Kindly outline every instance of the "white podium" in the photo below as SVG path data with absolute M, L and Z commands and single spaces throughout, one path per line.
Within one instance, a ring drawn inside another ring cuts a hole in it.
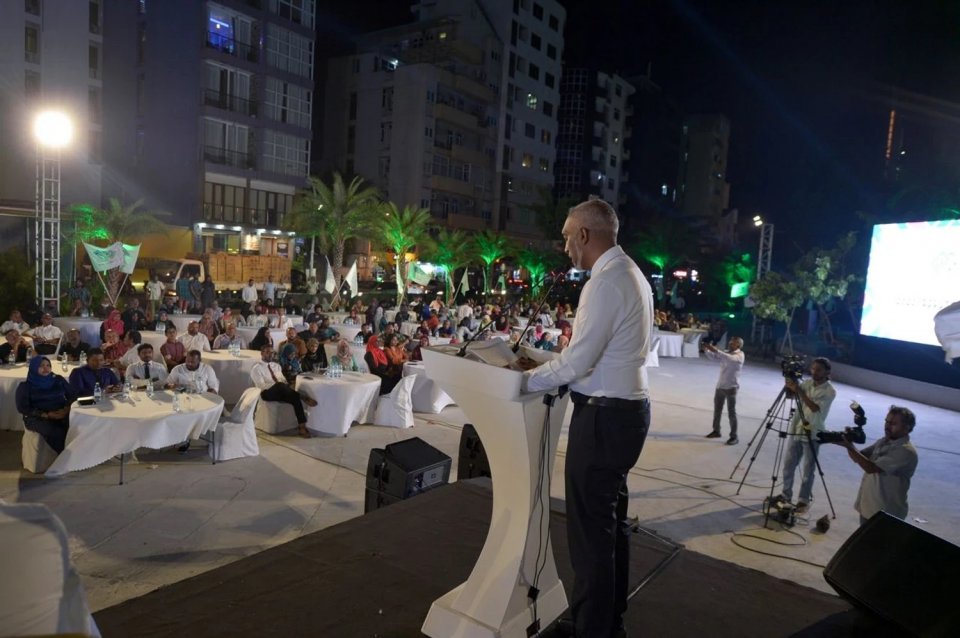
M 527 638 L 527 628 L 537 619 L 541 630 L 555 620 L 568 606 L 563 586 L 558 577 L 548 531 L 550 512 L 550 479 L 556 448 L 569 396 L 556 400 L 550 412 L 546 457 L 540 461 L 545 414 L 544 392 L 520 394 L 522 372 L 470 359 L 477 356 L 491 362 L 503 358 L 516 359 L 506 343 L 498 340 L 470 343 L 467 358 L 456 357 L 457 346 L 422 349 L 427 376 L 455 400 L 475 426 L 488 457 L 493 481 L 493 511 L 487 538 L 477 562 L 467 581 L 433 602 L 421 631 L 434 638 Z M 536 578 L 539 592 L 535 605 L 527 596 Z M 541 351 L 525 351 L 532 358 L 552 358 L 552 354 Z M 541 464 L 545 476 L 540 480 Z

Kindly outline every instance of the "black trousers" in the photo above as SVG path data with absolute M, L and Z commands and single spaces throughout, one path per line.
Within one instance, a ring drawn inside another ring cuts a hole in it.
M 300 395 L 292 388 L 288 384 L 277 382 L 271 387 L 261 391 L 261 398 L 267 401 L 272 401 L 286 403 L 293 406 L 296 416 L 298 424 L 304 424 L 307 420 Z
M 65 445 L 65 441 L 68 429 L 68 419 L 57 420 L 49 419 L 44 419 L 37 417 L 24 417 L 25 429 L 38 433 L 53 450 L 58 454 L 63 452 Z
M 570 606 L 578 637 L 610 638 L 622 625 L 622 617 L 627 607 L 629 556 L 629 526 L 627 522 L 628 495 L 626 475 L 639 458 L 650 424 L 649 403 L 646 408 L 633 410 L 576 404 L 570 425 L 565 470 L 568 541 L 575 577 Z

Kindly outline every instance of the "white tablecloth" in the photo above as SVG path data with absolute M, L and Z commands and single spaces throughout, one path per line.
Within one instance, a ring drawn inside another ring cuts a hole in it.
M 20 363 L 13 366 L 6 365 L 0 365 L 0 430 L 24 431 L 23 418 L 16 408 L 15 398 L 16 390 L 20 383 L 26 380 L 28 369 L 28 363 Z M 55 373 L 67 378 L 72 370 L 77 367 L 77 364 L 68 364 L 67 372 L 63 372 L 60 363 L 51 359 Z
M 61 329 L 64 334 L 72 329 L 76 329 L 80 332 L 82 341 L 88 344 L 92 347 L 99 347 L 101 342 L 99 331 L 102 321 L 96 318 L 64 317 L 58 317 L 53 319 L 53 324 Z
M 47 471 L 46 476 L 55 476 L 96 466 L 119 454 L 131 452 L 141 447 L 157 449 L 177 444 L 189 439 L 196 439 L 202 434 L 216 428 L 224 405 L 223 398 L 214 394 L 180 395 L 182 410 L 179 414 L 172 410 L 172 391 L 157 392 L 151 400 L 144 392 L 136 391 L 128 399 L 108 398 L 99 404 L 91 406 L 73 405 L 65 449 Z
M 653 337 L 660 337 L 658 352 L 660 357 L 682 357 L 682 348 L 684 340 L 684 335 L 677 333 L 658 331 L 654 331 Z
M 433 381 L 426 376 L 424 364 L 418 360 L 404 363 L 403 372 L 403 377 L 417 375 L 411 395 L 414 411 L 437 414 L 445 407 L 456 402 L 448 395 Z
M 219 393 L 227 404 L 236 404 L 245 390 L 253 385 L 250 375 L 252 368 L 256 362 L 261 360 L 260 353 L 250 350 L 241 350 L 238 357 L 229 354 L 228 350 L 215 350 L 211 352 L 202 354 L 202 360 L 213 368 L 220 383 Z
M 318 405 L 309 409 L 307 427 L 311 430 L 330 435 L 340 436 L 346 434 L 353 422 L 366 423 L 372 422 L 375 414 L 380 386 L 380 377 L 366 373 L 344 372 L 340 378 L 334 379 L 316 374 L 299 375 L 296 380 L 296 389 L 317 401 Z
M 195 321 L 199 323 L 202 315 L 186 314 L 172 314 L 167 317 L 174 324 L 177 329 L 178 334 L 186 333 L 189 323 Z

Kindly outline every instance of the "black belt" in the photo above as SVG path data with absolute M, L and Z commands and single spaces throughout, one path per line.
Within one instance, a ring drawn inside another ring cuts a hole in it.
M 586 395 L 572 390 L 571 397 L 572 402 L 577 405 L 585 405 L 610 408 L 628 411 L 641 411 L 649 409 L 649 399 L 632 400 L 608 397 L 599 397 Z

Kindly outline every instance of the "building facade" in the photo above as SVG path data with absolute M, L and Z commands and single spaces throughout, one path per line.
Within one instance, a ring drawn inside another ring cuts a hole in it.
M 736 224 L 736 214 L 729 211 L 729 184 L 727 180 L 727 163 L 730 135 L 730 123 L 728 118 L 721 114 L 688 115 L 684 120 L 681 138 L 681 154 L 678 181 L 678 207 L 681 214 L 706 233 L 701 236 L 710 239 L 710 243 L 729 244 L 735 240 Z
M 195 250 L 283 254 L 292 253 L 287 234 L 281 231 L 285 214 L 291 210 L 296 189 L 305 185 L 310 164 L 314 50 L 315 0 L 249 0 L 136 2 L 105 0 L 105 75 L 109 86 L 103 108 L 110 124 L 104 139 L 104 156 L 109 169 L 104 176 L 104 192 L 128 202 L 143 198 L 145 207 L 171 213 L 170 223 L 195 226 Z

